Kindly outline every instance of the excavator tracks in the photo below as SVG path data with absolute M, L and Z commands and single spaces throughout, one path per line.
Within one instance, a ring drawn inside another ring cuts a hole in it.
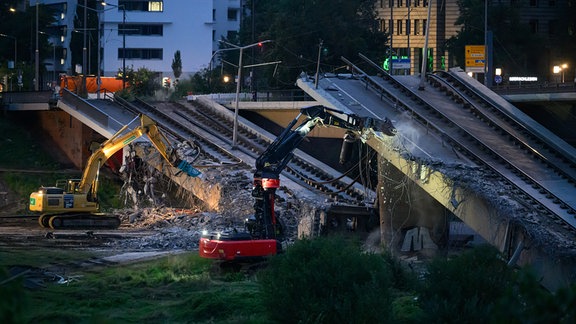
M 60 214 L 56 215 L 45 214 L 38 217 L 38 222 L 41 227 L 55 229 L 116 229 L 120 226 L 121 221 L 117 216 L 101 213 L 93 213 L 89 214 L 85 213 Z

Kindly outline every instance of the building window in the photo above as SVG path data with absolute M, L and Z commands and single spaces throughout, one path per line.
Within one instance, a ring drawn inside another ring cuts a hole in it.
M 530 0 L 529 2 L 529 6 L 532 7 L 538 7 L 538 0 Z
M 228 21 L 237 21 L 238 19 L 238 10 L 233 8 L 228 8 Z
M 390 18 L 388 26 L 389 28 L 388 32 L 391 36 L 393 33 L 394 29 L 393 24 L 393 20 L 391 19 Z
M 406 19 L 405 23 L 406 27 L 406 35 L 410 35 L 411 31 L 410 31 L 411 29 L 410 20 Z
M 395 34 L 400 35 L 402 34 L 402 29 L 403 25 L 402 24 L 402 20 L 397 20 L 397 33 Z
M 397 0 L 397 7 L 399 7 L 399 8 L 403 6 L 403 0 Z
M 385 30 L 386 27 L 385 24 L 385 20 L 383 19 L 382 18 L 379 22 L 379 31 L 381 32 L 385 32 L 386 28 Z
M 163 1 L 142 1 L 122 0 L 118 0 L 118 8 L 119 12 L 123 7 L 127 11 L 137 11 L 158 12 L 163 12 Z
M 529 27 L 532 33 L 538 33 L 539 28 L 538 24 L 538 20 L 534 19 L 531 19 L 529 22 Z
M 414 35 L 420 35 L 420 21 L 419 19 L 415 19 L 414 22 Z
M 548 24 L 549 25 L 548 32 L 549 35 L 552 36 L 557 34 L 558 24 L 558 20 L 550 20 Z
M 128 59 L 151 60 L 163 60 L 163 48 L 127 48 L 124 50 L 124 48 L 118 48 L 118 59 L 124 59 L 124 58 Z M 124 56 L 124 52 L 126 55 Z
M 163 25 L 157 24 L 127 24 L 123 26 L 121 24 L 118 31 L 119 36 L 124 34 L 129 35 L 157 36 L 163 36 Z
M 148 4 L 148 11 L 155 12 L 163 12 L 163 2 L 159 1 L 150 1 Z
M 423 19 L 422 34 L 423 35 L 425 36 L 426 34 L 426 30 L 427 20 L 425 19 Z
M 556 1 L 554 0 L 549 0 L 548 5 L 550 7 L 555 7 L 556 5 Z

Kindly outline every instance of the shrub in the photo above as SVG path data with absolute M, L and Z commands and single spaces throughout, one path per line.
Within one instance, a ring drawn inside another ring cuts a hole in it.
M 373 254 L 362 254 L 358 245 L 337 237 L 298 241 L 283 254 L 273 257 L 267 269 L 260 274 L 259 279 L 262 293 L 263 303 L 269 314 L 270 319 L 283 323 L 363 323 L 386 322 L 391 321 L 391 288 L 395 286 L 393 275 L 386 258 Z
M 482 246 L 448 260 L 440 259 L 433 260 L 429 265 L 420 297 L 420 305 L 428 318 L 428 322 L 451 323 L 489 322 L 493 317 L 493 312 L 495 304 L 500 297 L 506 294 L 513 280 L 514 272 L 502 259 L 497 249 L 490 246 Z

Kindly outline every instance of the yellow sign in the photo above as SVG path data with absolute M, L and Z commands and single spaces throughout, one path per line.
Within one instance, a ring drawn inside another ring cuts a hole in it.
M 485 62 L 485 45 L 466 45 L 465 50 L 466 72 L 484 72 Z

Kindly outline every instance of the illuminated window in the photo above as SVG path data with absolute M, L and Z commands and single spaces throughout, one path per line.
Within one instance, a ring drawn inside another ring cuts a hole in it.
M 127 11 L 138 11 L 159 12 L 163 12 L 163 1 L 153 1 L 123 0 L 119 0 L 118 5 L 118 9 L 120 12 L 123 8 Z
M 161 12 L 163 11 L 163 2 L 159 1 L 150 1 L 148 4 L 148 11 Z

